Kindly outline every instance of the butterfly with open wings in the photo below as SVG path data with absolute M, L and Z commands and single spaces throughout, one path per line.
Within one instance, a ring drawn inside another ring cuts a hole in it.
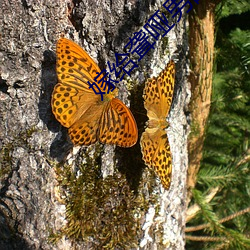
M 56 71 L 57 69 L 58 82 L 54 88 L 52 96 L 52 110 L 56 118 L 64 127 L 68 128 L 68 132 L 71 140 L 75 145 L 91 145 L 98 141 L 107 144 L 113 144 L 122 147 L 131 147 L 137 142 L 138 136 L 137 126 L 134 118 L 131 112 L 122 101 L 117 98 L 118 90 L 116 89 L 112 92 L 104 94 L 103 102 L 100 95 L 95 94 L 93 90 L 89 88 L 89 82 L 93 83 L 95 78 L 101 71 L 97 65 L 83 49 L 75 43 L 65 38 L 58 39 L 56 51 L 57 57 Z M 105 91 L 104 87 L 99 86 L 104 93 Z
M 162 184 L 165 189 L 169 189 L 171 181 L 172 165 L 172 161 L 170 147 L 167 135 L 165 130 L 168 126 L 166 119 L 170 109 L 173 95 L 174 88 L 175 72 L 175 66 L 173 61 L 170 61 L 167 65 L 165 69 L 160 73 L 158 77 L 154 77 L 146 81 L 144 90 L 143 94 L 144 102 L 144 106 L 147 111 L 147 115 L 149 119 L 148 123 L 146 130 L 142 134 L 140 142 L 143 159 L 146 165 L 153 168 L 159 176 Z

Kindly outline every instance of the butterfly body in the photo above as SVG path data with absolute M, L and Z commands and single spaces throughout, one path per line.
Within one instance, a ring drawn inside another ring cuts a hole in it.
M 164 70 L 160 73 L 158 77 L 153 77 L 152 79 L 148 79 L 145 85 L 143 97 L 144 99 L 144 106 L 147 111 L 147 115 L 149 119 L 147 123 L 147 127 L 142 134 L 140 142 L 143 158 L 144 161 L 147 166 L 153 168 L 159 176 L 162 184 L 164 188 L 169 189 L 171 181 L 172 166 L 172 162 L 170 148 L 167 135 L 165 130 L 169 125 L 166 119 L 167 115 L 168 115 L 172 100 L 174 87 L 174 81 L 175 73 L 174 62 L 170 61 Z
M 57 44 L 57 67 L 58 83 L 55 87 L 52 96 L 52 110 L 57 120 L 68 129 L 69 135 L 72 142 L 76 145 L 83 145 L 87 146 L 99 141 L 102 143 L 113 144 L 123 147 L 131 147 L 137 142 L 138 134 L 136 122 L 130 110 L 116 97 L 118 94 L 118 88 L 111 91 L 107 91 L 107 86 L 104 84 L 95 85 L 99 88 L 100 92 L 96 94 L 90 87 L 89 83 L 92 84 L 97 74 L 101 72 L 97 65 L 82 48 L 73 42 L 64 38 L 60 38 Z
M 169 124 L 166 120 L 167 119 L 162 118 L 164 119 L 150 119 L 147 123 L 147 128 L 152 129 L 157 128 L 157 129 L 159 128 L 164 129 L 168 128 Z

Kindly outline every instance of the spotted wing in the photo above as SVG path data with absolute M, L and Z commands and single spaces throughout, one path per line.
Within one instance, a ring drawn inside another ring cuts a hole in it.
M 172 162 L 169 141 L 166 133 L 164 130 L 156 128 L 151 129 L 147 128 L 142 134 L 140 144 L 144 162 L 148 167 L 153 168 L 159 177 L 164 188 L 168 190 L 170 186 L 171 180 L 172 166 Z
M 99 138 L 100 142 L 108 144 L 115 144 L 121 147 L 130 147 L 134 145 L 137 141 L 138 137 L 138 131 L 136 123 L 134 118 L 130 110 L 117 98 L 113 98 L 108 104 L 105 108 L 100 120 L 99 134 Z
M 174 87 L 175 71 L 175 66 L 173 61 L 170 61 L 167 65 L 165 69 L 160 73 L 158 77 L 153 77 L 152 79 L 148 79 L 145 85 L 143 96 L 145 109 L 147 110 L 147 115 L 149 119 L 166 118 L 169 112 L 171 105 L 173 94 Z
M 60 38 L 57 43 L 56 53 L 57 55 L 57 73 L 59 81 L 60 82 L 67 86 L 73 87 L 77 89 L 80 89 L 86 92 L 93 92 L 93 90 L 89 88 L 88 80 L 91 83 L 93 83 L 95 78 L 101 71 L 97 64 L 93 60 L 87 53 L 87 52 L 78 45 L 72 41 L 65 38 Z
M 108 102 L 104 103 L 105 102 L 98 102 L 100 103 L 92 104 L 84 114 L 70 127 L 68 131 L 71 141 L 76 145 L 83 145 L 87 146 L 93 144 L 98 141 L 98 132 L 100 124 L 100 119 L 102 115 L 103 111 L 108 104 Z
M 82 48 L 73 42 L 64 38 L 60 38 L 57 44 L 57 72 L 59 83 L 54 88 L 52 95 L 52 111 L 59 122 L 64 126 L 68 128 L 81 118 L 87 110 L 101 98 L 100 96 L 95 94 L 92 89 L 89 89 L 88 81 L 93 83 L 96 72 L 100 72 L 99 68 L 96 64 Z

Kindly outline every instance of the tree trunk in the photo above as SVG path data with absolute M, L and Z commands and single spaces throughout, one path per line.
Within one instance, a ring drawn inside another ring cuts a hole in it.
M 191 191 L 196 185 L 197 174 L 199 170 L 202 157 L 202 152 L 204 141 L 207 121 L 210 109 L 212 89 L 213 70 L 214 50 L 214 40 L 215 12 L 215 8 L 219 1 L 201 1 L 199 5 L 195 5 L 195 9 L 189 16 L 190 34 L 189 38 L 190 50 L 190 61 L 192 69 L 189 79 L 191 86 L 192 97 L 191 98 L 189 108 L 191 114 L 192 124 L 191 131 L 188 142 L 189 162 L 187 185 L 189 191 L 188 196 L 188 204 L 192 196 Z
M 136 119 L 140 136 L 144 129 L 146 119 L 146 112 L 143 108 L 142 92 L 145 80 L 153 75 L 157 75 L 165 66 L 171 57 L 176 61 L 176 82 L 173 103 L 169 118 L 170 126 L 167 130 L 173 158 L 172 182 L 169 192 L 163 189 L 158 178 L 143 164 L 139 143 L 128 149 L 98 144 L 87 147 L 73 147 L 68 138 L 66 129 L 61 127 L 51 112 L 51 93 L 57 81 L 55 62 L 55 44 L 62 34 L 78 43 L 98 62 L 102 70 L 108 61 L 115 63 L 115 52 L 124 53 L 123 49 L 135 32 L 140 30 L 152 14 L 159 9 L 164 10 L 160 1 L 63 1 L 1 0 L 0 13 L 0 56 L 1 60 L 0 71 L 0 145 L 1 149 L 0 162 L 1 196 L 0 249 L 101 249 L 105 248 L 110 249 L 184 249 L 184 242 L 187 156 L 187 139 L 188 127 L 184 110 L 188 103 L 190 90 L 187 81 L 187 52 L 188 48 L 184 12 L 181 19 L 164 38 L 160 37 L 151 51 L 141 62 L 131 76 L 118 84 L 120 98 L 128 105 L 130 98 L 130 107 Z

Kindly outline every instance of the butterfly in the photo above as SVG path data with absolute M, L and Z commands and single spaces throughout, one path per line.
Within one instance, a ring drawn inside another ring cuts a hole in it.
M 89 84 L 93 83 L 95 78 L 101 71 L 97 65 L 86 52 L 82 48 L 72 41 L 65 38 L 60 38 L 57 43 L 56 51 L 57 57 L 56 71 L 57 69 L 58 82 L 54 88 L 52 95 L 52 111 L 59 122 L 68 129 L 69 136 L 74 145 L 91 145 L 98 141 L 107 144 L 113 144 L 122 147 L 131 147 L 137 142 L 138 136 L 138 132 L 136 122 L 131 112 L 121 100 L 115 98 L 118 94 L 117 87 L 113 92 L 105 91 L 106 87 L 99 84 L 100 91 L 104 92 L 103 96 L 99 94 L 95 94 L 94 87 L 92 90 Z
M 167 135 L 165 131 L 169 124 L 166 120 L 166 118 L 169 112 L 172 100 L 174 87 L 175 73 L 175 65 L 173 61 L 170 61 L 167 65 L 165 69 L 160 73 L 158 77 L 154 77 L 146 81 L 144 90 L 143 94 L 144 102 L 144 106 L 147 111 L 147 115 L 149 119 L 147 123 L 147 127 L 142 134 L 140 142 L 143 159 L 146 165 L 153 168 L 160 178 L 162 184 L 165 189 L 169 189 L 171 181 L 172 165 L 172 161 L 170 147 Z

